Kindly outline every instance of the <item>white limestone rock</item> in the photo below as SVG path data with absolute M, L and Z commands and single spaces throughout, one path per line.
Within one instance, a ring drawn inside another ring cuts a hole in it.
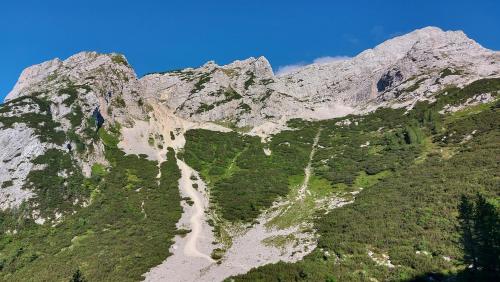
M 16 124 L 11 128 L 0 130 L 0 205 L 0 209 L 4 210 L 10 208 L 14 208 L 33 195 L 31 191 L 22 189 L 28 174 L 33 168 L 32 160 L 41 155 L 45 152 L 47 148 L 46 144 L 41 143 L 39 139 L 34 135 L 34 130 L 23 124 Z
M 211 61 L 200 67 L 153 74 L 138 78 L 123 56 L 118 54 L 99 54 L 95 52 L 81 52 L 64 60 L 56 59 L 30 67 L 23 71 L 17 83 L 7 97 L 6 101 L 33 96 L 49 101 L 51 118 L 62 125 L 57 129 L 67 132 L 72 129 L 81 137 L 87 119 L 97 110 L 105 120 L 104 127 L 118 123 L 129 130 L 146 123 L 149 130 L 166 133 L 179 124 L 195 124 L 200 127 L 207 122 L 220 122 L 245 129 L 249 134 L 260 136 L 264 142 L 270 134 L 285 129 L 288 120 L 294 118 L 318 120 L 369 112 L 381 107 L 413 107 L 418 100 L 433 101 L 434 95 L 450 85 L 461 87 L 478 79 L 500 77 L 500 52 L 489 50 L 470 39 L 462 31 L 446 31 L 433 27 L 427 27 L 389 40 L 352 58 L 339 61 L 311 64 L 286 75 L 276 76 L 266 58 L 262 57 L 241 60 L 222 66 Z M 31 192 L 22 190 L 23 182 L 32 165 L 30 161 L 55 144 L 44 144 L 34 134 L 34 130 L 20 124 L 7 128 L 1 124 L 1 118 L 17 117 L 27 113 L 39 113 L 43 110 L 35 103 L 24 103 L 0 112 L 0 141 L 7 144 L 0 149 L 0 159 L 10 161 L 0 164 L 0 181 L 13 184 L 0 190 L 0 209 L 15 206 L 31 196 Z M 85 175 L 89 176 L 92 163 L 105 163 L 103 144 L 97 141 L 92 152 L 72 153 Z M 153 155 L 149 145 L 142 146 L 147 138 L 131 139 L 134 134 L 123 134 L 120 145 L 134 144 L 131 148 L 139 147 Z M 82 124 L 73 128 L 69 117 L 82 110 Z M 65 88 L 78 85 L 76 99 L 71 103 L 67 102 L 70 95 Z M 17 150 L 22 151 L 20 156 L 10 155 Z M 350 119 L 341 123 L 347 126 Z M 137 133 L 146 130 L 138 128 Z M 84 140 L 88 144 L 94 141 Z M 18 166 L 15 171 L 8 171 Z

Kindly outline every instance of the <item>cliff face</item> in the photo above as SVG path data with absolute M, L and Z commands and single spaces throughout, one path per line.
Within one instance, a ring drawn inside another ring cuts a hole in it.
M 222 66 L 209 62 L 200 67 L 147 75 L 139 79 L 123 55 L 86 52 L 77 54 L 63 61 L 56 59 L 25 69 L 0 110 L 0 159 L 3 163 L 0 167 L 0 209 L 13 208 L 33 196 L 26 180 L 30 171 L 43 167 L 36 159 L 53 148 L 69 156 L 87 177 L 94 163 L 106 163 L 102 141 L 93 137 L 103 127 L 133 134 L 122 134 L 121 146 L 130 151 L 134 149 L 126 144 L 147 143 L 150 137 L 160 132 L 183 130 L 187 127 L 212 122 L 232 128 L 243 128 L 251 134 L 264 134 L 281 129 L 290 118 L 325 119 L 370 111 L 379 107 L 410 107 L 416 100 L 427 99 L 432 100 L 434 94 L 451 85 L 461 86 L 481 78 L 500 77 L 500 53 L 483 48 L 460 31 L 443 31 L 437 28 L 427 27 L 387 41 L 352 58 L 336 62 L 312 64 L 286 75 L 276 76 L 266 58 L 251 58 Z M 133 142 L 126 138 L 135 138 Z
M 485 49 L 459 31 L 445 32 L 437 28 L 429 27 L 387 41 L 350 59 L 335 62 L 309 65 L 292 73 L 278 77 L 274 76 L 271 67 L 265 58 L 252 58 L 223 66 L 218 66 L 210 62 L 200 68 L 144 76 L 140 81 L 149 95 L 162 99 L 181 116 L 197 120 L 209 121 L 225 119 L 231 120 L 242 126 L 248 125 L 255 126 L 267 121 L 277 121 L 283 117 L 290 118 L 295 117 L 324 119 L 362 110 L 368 106 L 379 106 L 384 101 L 402 102 L 431 95 L 448 84 L 462 85 L 480 78 L 499 75 L 499 53 Z M 408 95 L 402 95 L 404 90 L 409 88 Z

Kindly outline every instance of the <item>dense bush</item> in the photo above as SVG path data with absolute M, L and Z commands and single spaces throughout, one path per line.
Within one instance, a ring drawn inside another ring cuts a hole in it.
M 438 100 L 433 104 L 419 103 L 405 116 L 398 110 L 384 109 L 363 117 L 348 117 L 358 121 L 358 125 L 335 126 L 336 120 L 322 122 L 324 129 L 320 143 L 324 148 L 317 151 L 316 172 L 334 182 L 352 184 L 359 171 L 364 170 L 368 173 L 378 173 L 377 166 L 392 170 L 391 174 L 358 195 L 354 203 L 331 211 L 327 216 L 319 212 L 315 225 L 320 236 L 317 249 L 298 263 L 278 263 L 257 268 L 244 275 L 233 277 L 236 281 L 367 281 L 373 278 L 379 281 L 446 281 L 451 278 L 457 281 L 493 281 L 499 278 L 483 275 L 470 276 L 463 273 L 469 262 L 463 260 L 464 251 L 459 243 L 461 236 L 458 227 L 458 205 L 463 194 L 470 197 L 479 192 L 493 202 L 498 202 L 500 182 L 500 171 L 498 162 L 500 133 L 498 129 L 499 112 L 498 103 L 481 106 L 480 111 L 471 112 L 465 115 L 461 112 L 444 116 L 436 113 L 446 104 L 461 104 L 468 98 L 481 93 L 498 91 L 500 87 L 499 79 L 477 81 L 462 89 L 451 89 L 447 95 L 438 96 Z M 406 142 L 405 133 L 409 126 L 431 136 L 435 143 Z M 395 268 L 379 265 L 369 258 L 368 251 L 388 255 Z M 486 250 L 480 250 L 484 255 L 493 254 L 496 249 L 489 244 Z M 498 213 L 491 213 L 488 220 L 498 222 Z M 359 146 L 369 140 L 371 149 Z M 471 139 L 464 141 L 464 137 L 476 130 Z
M 186 143 L 184 153 L 184 159 L 191 166 L 200 172 L 211 188 L 211 197 L 225 219 L 232 221 L 241 221 L 250 222 L 258 216 L 263 208 L 268 208 L 278 196 L 285 196 L 288 192 L 288 177 L 298 174 L 303 174 L 303 170 L 307 163 L 313 139 L 317 130 L 314 126 L 309 128 L 295 131 L 284 131 L 274 136 L 269 146 L 272 152 L 271 156 L 265 156 L 264 151 L 264 146 L 258 137 L 242 136 L 234 132 L 225 133 L 202 130 L 191 130 L 186 133 Z
M 92 202 L 86 207 L 80 208 L 76 214 L 67 214 L 62 222 L 53 227 L 49 224 L 38 226 L 26 220 L 22 213 L 0 214 L 1 230 L 18 230 L 17 234 L 8 234 L 4 232 L 0 236 L 0 261 L 2 265 L 0 280 L 11 281 L 32 281 L 34 276 L 39 281 L 68 281 L 77 273 L 89 281 L 137 281 L 143 279 L 142 275 L 152 267 L 161 263 L 169 254 L 165 252 L 173 244 L 171 240 L 176 232 L 176 223 L 180 218 L 181 212 L 178 182 L 180 171 L 176 164 L 174 151 L 169 147 L 167 161 L 161 164 L 161 178 L 159 182 L 156 177 L 158 173 L 157 163 L 135 155 L 126 155 L 114 146 L 107 146 L 106 155 L 112 166 L 107 173 L 102 167 L 93 169 L 100 177 L 85 179 L 85 186 L 92 194 Z M 51 157 L 49 162 L 58 162 L 54 166 L 66 161 Z M 53 199 L 60 199 L 59 194 Z

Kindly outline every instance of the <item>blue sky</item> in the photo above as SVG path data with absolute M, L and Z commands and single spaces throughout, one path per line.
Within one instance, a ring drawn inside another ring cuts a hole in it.
M 276 71 L 280 66 L 311 62 L 317 58 L 328 56 L 352 56 L 393 36 L 431 25 L 453 30 L 460 29 L 487 48 L 500 50 L 500 1 L 403 1 L 351 1 L 258 1 L 217 0 L 193 1 L 107 1 L 103 0 L 71 1 L 6 1 L 0 3 L 0 102 L 12 88 L 22 70 L 26 67 L 55 57 L 64 58 L 83 50 L 94 50 L 100 52 L 119 52 L 125 54 L 139 75 L 151 72 L 201 65 L 210 59 L 222 64 L 252 56 L 266 55 Z

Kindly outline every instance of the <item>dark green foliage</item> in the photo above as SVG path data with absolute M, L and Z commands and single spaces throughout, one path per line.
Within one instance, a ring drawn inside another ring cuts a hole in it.
M 254 269 L 247 274 L 235 277 L 235 281 L 367 281 L 374 278 L 380 281 L 395 281 L 440 279 L 464 270 L 473 256 L 482 270 L 498 269 L 498 215 L 497 204 L 500 173 L 498 158 L 500 134 L 498 129 L 499 111 L 498 103 L 487 104 L 473 114 L 438 115 L 444 104 L 456 105 L 479 93 L 496 92 L 500 87 L 499 79 L 476 81 L 462 89 L 451 88 L 434 103 L 420 102 L 406 115 L 403 110 L 383 109 L 364 116 L 348 116 L 353 124 L 343 126 L 335 125 L 340 119 L 318 122 L 293 120 L 287 125 L 295 130 L 278 133 L 265 145 L 256 137 L 197 130 L 187 131 L 184 160 L 200 173 L 211 189 L 211 197 L 223 218 L 233 221 L 252 222 L 259 210 L 270 206 L 273 200 L 288 193 L 288 178 L 302 174 L 307 164 L 313 138 L 322 129 L 318 149 L 313 160 L 314 177 L 324 178 L 335 184 L 351 188 L 358 185 L 360 176 L 390 172 L 359 193 L 354 203 L 333 210 L 327 214 L 319 210 L 314 222 L 319 238 L 317 249 L 297 263 L 279 263 Z M 51 168 L 35 177 L 45 213 L 53 207 L 77 210 L 76 214 L 66 213 L 63 220 L 54 228 L 50 222 L 40 226 L 27 219 L 32 211 L 25 205 L 14 211 L 0 213 L 0 281 L 29 281 L 35 278 L 42 281 L 69 281 L 77 271 L 89 281 L 135 281 L 143 279 L 142 274 L 164 260 L 173 236 L 188 230 L 175 231 L 175 224 L 181 216 L 180 197 L 177 186 L 180 175 L 173 150 L 169 148 L 166 162 L 161 165 L 161 178 L 158 184 L 158 165 L 142 156 L 126 155 L 117 148 L 120 128 L 108 126 L 97 134 L 91 120 L 82 124 L 85 138 L 102 138 L 110 167 L 93 169 L 92 178 L 86 179 L 76 174 L 67 179 L 57 176 L 57 167 L 71 168 L 73 162 L 66 153 L 54 151 L 36 161 L 51 164 Z M 396 267 L 390 268 L 376 264 L 366 253 L 370 250 L 378 254 L 387 254 Z M 93 199 L 88 207 L 70 206 L 75 196 Z M 485 197 L 481 200 L 459 205 L 463 194 L 468 200 L 478 192 Z M 456 280 L 480 281 L 482 275 L 457 275 Z M 24 97 L 0 108 L 0 112 L 17 103 L 33 103 L 33 99 Z M 461 238 L 474 239 L 462 247 L 459 243 Z M 269 157 L 263 153 L 264 145 L 273 151 Z M 475 130 L 472 139 L 465 142 L 463 137 Z M 82 185 L 60 186 L 61 181 Z M 468 222 L 468 229 L 460 226 L 459 222 Z M 19 231 L 14 235 L 5 232 L 14 229 Z M 68 138 L 73 141 L 79 139 L 68 133 Z M 43 197 L 55 193 L 46 202 Z M 471 250 L 481 255 L 467 255 Z M 63 204 L 51 200 L 63 199 Z M 464 230 L 471 230 L 465 237 Z
M 499 208 L 488 202 L 482 194 L 477 194 L 474 202 L 468 197 L 463 194 L 459 207 L 459 219 L 461 234 L 461 241 L 464 252 L 464 262 L 473 266 L 467 270 L 469 276 L 477 281 L 492 281 L 500 277 L 500 217 Z
M 69 154 L 56 149 L 49 149 L 46 153 L 34 159 L 33 163 L 37 165 L 43 165 L 44 168 L 40 170 L 32 170 L 27 177 L 27 181 L 26 188 L 35 191 L 36 195 L 32 201 L 37 203 L 37 207 L 41 212 L 42 216 L 50 216 L 55 210 L 62 211 L 69 211 L 73 210 L 73 203 L 76 199 L 80 201 L 87 197 L 90 193 L 83 185 L 83 177 L 80 170 L 71 158 Z
M 269 98 L 273 92 L 273 90 L 272 89 L 268 89 L 264 95 L 258 100 L 261 102 L 263 102 Z
M 38 226 L 28 222 L 21 228 L 20 221 L 11 218 L 20 214 L 10 216 L 0 215 L 1 230 L 16 229 L 20 232 L 15 235 L 6 235 L 3 231 L 0 237 L 0 261 L 4 262 L 0 275 L 0 280 L 11 281 L 31 281 L 35 276 L 38 281 L 68 281 L 75 277 L 75 267 L 80 273 L 76 277 L 90 281 L 137 281 L 143 279 L 142 275 L 152 267 L 161 263 L 169 254 L 165 252 L 173 242 L 171 240 L 176 233 L 175 225 L 181 216 L 180 198 L 178 187 L 180 171 L 176 164 L 174 151 L 169 147 L 167 161 L 161 164 L 161 180 L 157 181 L 158 168 L 156 163 L 134 155 L 127 155 L 115 148 L 106 147 L 106 155 L 112 166 L 108 173 L 101 175 L 101 179 L 93 178 L 85 180 L 85 186 L 92 191 L 92 202 L 88 207 L 80 208 L 76 214 L 67 214 L 62 222 L 55 229 L 48 224 Z M 131 184 L 134 189 L 126 189 Z
M 436 136 L 435 139 L 440 142 L 444 144 L 448 144 L 459 143 L 463 141 L 466 136 L 472 136 L 472 132 L 475 135 L 489 131 L 493 128 L 499 130 L 498 117 L 498 112 L 500 111 L 499 102 L 498 102 L 491 107 L 486 109 L 479 114 L 469 115 L 463 118 L 453 121 L 447 125 L 446 130 L 441 134 Z
M 235 277 L 236 281 L 348 281 L 367 281 L 374 278 L 380 281 L 428 281 L 431 277 L 438 281 L 497 281 L 499 274 L 469 276 L 468 271 L 464 272 L 473 257 L 483 257 L 483 263 L 477 263 L 484 269 L 498 269 L 498 208 L 483 200 L 477 200 L 475 206 L 461 199 L 463 194 L 471 196 L 479 192 L 486 197 L 498 201 L 500 182 L 498 159 L 500 149 L 497 144 L 500 137 L 498 104 L 493 104 L 480 112 L 444 122 L 448 117 L 435 114 L 445 105 L 461 103 L 476 94 L 499 90 L 499 80 L 482 80 L 460 89 L 449 90 L 447 95 L 440 96 L 435 104 L 419 103 L 405 116 L 398 110 L 384 109 L 357 119 L 360 124 L 348 126 L 345 130 L 335 126 L 329 121 L 324 122 L 320 143 L 324 148 L 317 150 L 315 173 L 326 173 L 333 166 L 332 175 L 346 175 L 343 184 L 353 182 L 356 171 L 362 167 L 367 171 L 376 172 L 378 167 L 384 167 L 385 159 L 392 174 L 358 194 L 354 203 L 331 211 L 327 216 L 319 212 L 315 224 L 319 236 L 318 248 L 302 261 L 293 264 L 279 263 L 254 269 L 247 274 Z M 435 144 L 407 144 L 405 136 L 406 127 L 417 128 L 427 134 L 434 134 Z M 378 265 L 366 255 L 369 250 L 388 255 L 395 268 Z M 460 136 L 448 142 L 440 142 L 442 136 L 449 136 L 453 132 Z M 464 143 L 463 134 L 477 130 L 472 139 Z M 318 161 L 331 156 L 336 160 L 325 164 Z M 358 147 L 369 139 L 371 149 Z M 460 237 L 465 238 L 463 248 L 459 245 Z M 454 151 L 451 157 L 443 152 Z M 437 123 L 443 133 L 437 133 Z M 457 220 L 460 209 L 463 215 Z M 324 251 L 328 251 L 330 255 L 325 257 Z M 457 228 L 460 221 L 463 228 Z M 450 257 L 450 262 L 442 257 Z M 336 181 L 342 182 L 341 176 Z
M 198 109 L 196 111 L 197 114 L 204 112 L 209 111 L 222 104 L 224 104 L 234 100 L 240 99 L 243 97 L 233 89 L 230 87 L 226 89 L 225 89 L 223 93 L 223 94 L 225 98 L 222 100 L 215 102 L 214 103 L 209 105 L 202 103 Z
M 71 124 L 72 128 L 74 128 L 79 127 L 84 119 L 83 113 L 80 105 L 75 105 L 77 106 L 74 106 L 71 112 L 66 116 L 69 120 Z
M 59 90 L 58 93 L 59 95 L 63 95 L 65 94 L 70 96 L 63 101 L 63 102 L 66 106 L 70 106 L 73 105 L 78 98 L 78 89 L 82 89 L 86 91 L 87 93 L 91 91 L 92 89 L 87 85 L 76 85 L 69 81 L 66 87 Z
M 474 231 L 474 221 L 475 216 L 474 211 L 474 204 L 464 195 L 462 195 L 459 207 L 459 220 L 461 235 L 461 241 L 464 252 L 464 262 L 470 264 L 474 267 L 474 271 L 477 271 L 478 264 L 477 263 L 476 244 L 475 244 L 473 235 Z
M 419 88 L 421 83 L 427 79 L 425 78 L 423 78 L 417 81 L 411 86 L 405 89 L 404 92 L 406 92 L 410 93 L 418 89 Z
M 5 112 L 12 111 L 13 107 L 31 105 L 36 106 L 40 109 L 40 113 L 28 113 L 11 117 L 0 117 L 0 121 L 6 126 L 11 126 L 15 123 L 24 123 L 28 126 L 34 129 L 36 133 L 43 142 L 52 142 L 59 145 L 63 145 L 67 138 L 65 132 L 56 130 L 61 124 L 52 120 L 52 114 L 50 108 L 51 102 L 41 96 L 42 93 L 33 93 L 29 96 L 25 96 L 9 101 L 0 107 L 0 112 Z M 61 95 L 70 95 L 62 102 L 67 106 L 73 107 L 71 111 L 66 117 L 70 122 L 73 128 L 80 126 L 83 119 L 83 113 L 80 105 L 75 102 L 78 97 L 78 89 L 83 89 L 88 92 L 92 89 L 87 85 L 75 85 L 69 81 L 65 88 L 61 89 L 57 92 Z
M 212 252 L 211 254 L 211 258 L 215 260 L 217 260 L 221 259 L 224 255 L 225 251 L 219 248 L 215 248 Z
M 76 145 L 76 152 L 80 154 L 84 153 L 86 148 L 86 146 L 80 135 L 76 134 L 74 130 L 69 130 L 67 133 L 67 138 Z
M 2 183 L 1 188 L 4 188 L 9 187 L 13 185 L 13 181 L 9 180 L 10 181 L 6 181 Z
M 118 132 L 119 134 L 119 128 L 115 128 L 111 127 L 110 129 L 112 129 L 110 131 L 106 131 L 104 128 L 100 128 L 98 132 L 98 134 L 104 144 L 108 147 L 112 148 L 116 148 L 119 141 Z
M 44 142 L 52 142 L 59 145 L 63 144 L 66 138 L 64 132 L 55 129 L 60 126 L 60 123 L 53 121 L 50 109 L 50 102 L 42 98 L 35 96 L 24 96 L 10 101 L 4 104 L 0 108 L 0 113 L 12 111 L 12 108 L 18 106 L 22 106 L 30 104 L 34 106 L 38 106 L 40 110 L 40 113 L 28 113 L 20 115 L 15 115 L 11 117 L 0 117 L 0 121 L 4 127 L 12 127 L 14 123 L 24 123 L 29 127 L 34 129 L 37 136 L 39 136 L 40 140 Z
M 126 106 L 125 100 L 120 96 L 116 96 L 116 97 L 113 102 L 113 105 L 116 107 L 121 108 L 125 108 Z
M 380 109 L 375 112 L 362 118 L 348 117 L 352 123 L 344 126 L 336 125 L 339 120 L 325 121 L 321 122 L 323 129 L 319 143 L 322 148 L 317 151 L 314 164 L 316 174 L 329 180 L 334 184 L 344 183 L 351 186 L 362 171 L 371 176 L 384 171 L 394 171 L 409 164 L 418 155 L 421 150 L 419 146 L 424 137 L 415 120 L 409 116 L 402 115 L 402 110 L 386 109 Z
M 247 113 L 251 111 L 251 107 L 247 104 L 243 103 L 241 103 L 238 107 L 239 110 L 240 108 L 243 113 Z
M 251 76 L 245 81 L 244 86 L 245 90 L 248 90 L 250 86 L 255 84 L 255 74 L 253 72 L 249 71 L 248 72 L 247 70 L 246 75 Z
M 80 270 L 78 268 L 75 273 L 74 273 L 72 277 L 69 281 L 72 282 L 83 282 L 87 281 L 84 277 Z
M 259 82 L 263 85 L 267 85 L 275 82 L 274 81 L 273 79 L 264 79 Z
M 461 89 L 452 87 L 446 89 L 447 95 L 440 95 L 438 101 L 432 105 L 432 109 L 433 108 L 441 107 L 447 104 L 453 105 L 457 105 L 464 102 L 475 95 L 485 93 L 491 93 L 495 96 L 498 96 L 497 91 L 500 90 L 500 78 L 493 78 L 489 79 L 483 79 L 475 81 Z
M 459 70 L 455 71 L 450 70 L 452 69 L 447 68 L 443 70 L 442 70 L 440 74 L 440 78 L 443 78 L 450 75 L 458 75 L 462 74 L 462 71 Z
M 407 125 L 404 130 L 404 134 L 406 143 L 409 144 L 418 144 L 422 143 L 425 136 L 424 135 L 422 131 L 418 126 L 414 125 Z
M 225 100 L 224 98 L 223 102 L 219 102 L 219 104 L 221 104 L 229 102 L 233 100 L 241 99 L 243 97 L 232 88 L 230 87 L 224 91 Z
M 203 85 L 211 80 L 211 74 L 213 73 L 205 73 L 201 75 L 200 75 L 198 80 L 195 84 L 194 87 L 191 91 L 192 94 L 196 93 L 200 91 L 206 87 Z
M 126 66 L 130 66 L 129 65 L 124 56 L 120 54 L 116 54 L 111 57 L 112 62 L 116 63 L 117 64 L 121 64 Z
M 96 132 L 96 123 L 94 117 L 91 116 L 86 118 L 81 132 L 84 138 L 86 139 L 90 139 L 94 141 L 97 141 L 99 137 L 98 132 L 97 130 Z
M 232 160 L 236 157 L 237 153 L 245 148 L 245 142 L 239 138 L 238 134 L 233 132 L 229 133 L 221 133 L 204 130 L 191 130 L 186 133 L 186 143 L 183 157 L 188 164 L 198 171 L 206 172 L 213 171 L 209 174 L 215 175 L 217 171 L 222 171 L 230 165 Z
M 204 130 L 191 130 L 186 133 L 186 143 L 184 155 L 185 161 L 196 170 L 201 171 L 202 175 L 212 188 L 212 197 L 224 218 L 233 221 L 240 221 L 250 222 L 257 217 L 262 209 L 270 206 L 277 196 L 285 196 L 288 191 L 288 177 L 292 175 L 303 174 L 303 170 L 307 163 L 313 138 L 317 130 L 315 126 L 295 131 L 284 131 L 274 136 L 270 145 L 273 155 L 265 156 L 260 138 L 239 135 L 235 132 L 223 133 Z
M 209 111 L 215 108 L 215 104 L 211 104 L 209 105 L 202 103 L 198 109 L 197 109 L 195 113 L 197 114 Z

